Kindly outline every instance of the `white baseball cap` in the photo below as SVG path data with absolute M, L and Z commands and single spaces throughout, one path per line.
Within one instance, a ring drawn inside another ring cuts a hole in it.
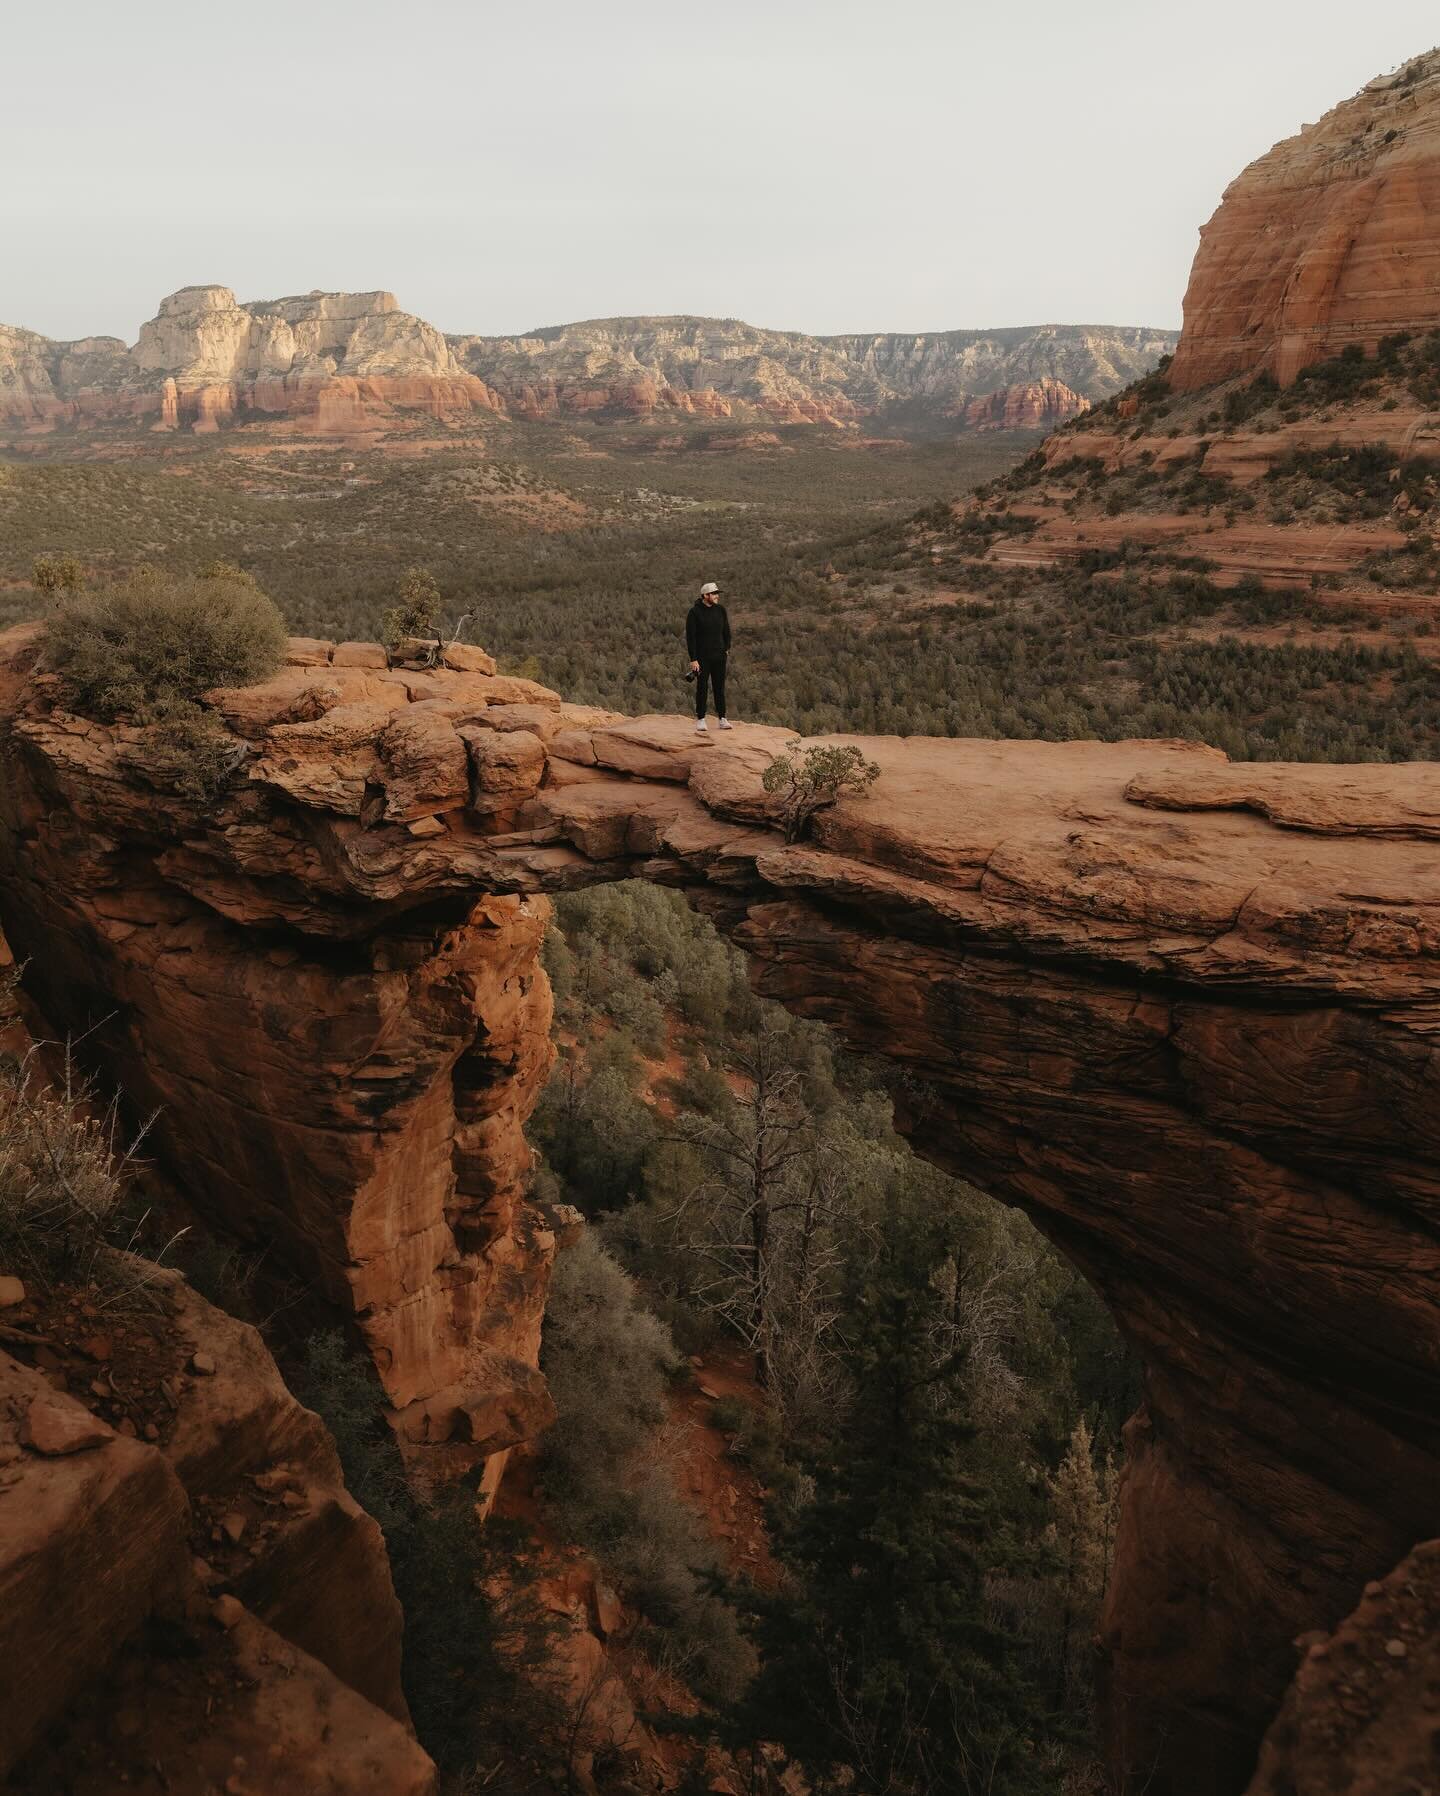
M 703 584 L 700 592 L 702 597 L 711 594 L 718 594 L 720 589 L 714 581 Z

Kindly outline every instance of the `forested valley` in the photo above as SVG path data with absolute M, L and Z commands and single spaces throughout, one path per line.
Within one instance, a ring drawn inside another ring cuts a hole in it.
M 862 1762 L 878 1788 L 1084 1788 L 1095 1625 L 1112 1549 L 1121 1425 L 1138 1395 L 1131 1361 L 1095 1296 L 1024 1218 L 919 1161 L 893 1131 L 885 1076 L 749 990 L 742 957 L 676 894 L 634 882 L 561 899 L 546 958 L 558 1002 L 561 1055 L 533 1125 L 546 1192 L 579 1208 L 590 1222 L 580 1246 L 562 1255 L 548 1310 L 544 1365 L 561 1412 L 543 1447 L 542 1482 L 553 1525 L 597 1555 L 642 1615 L 645 1635 L 712 1706 L 717 1735 L 744 1760 L 755 1741 L 780 1742 L 821 1788 Z M 667 1391 L 738 1355 L 747 1375 L 740 1392 L 716 1398 L 710 1416 L 763 1491 L 777 1575 L 761 1584 L 735 1576 L 676 1495 Z

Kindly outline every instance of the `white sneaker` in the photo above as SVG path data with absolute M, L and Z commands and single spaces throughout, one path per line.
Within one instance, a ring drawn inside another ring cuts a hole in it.
M 728 731 L 733 727 L 728 719 L 722 718 L 719 722 L 718 726 L 721 731 Z
M 707 732 L 707 722 L 703 718 L 697 721 L 695 728 L 697 732 L 702 733 Z

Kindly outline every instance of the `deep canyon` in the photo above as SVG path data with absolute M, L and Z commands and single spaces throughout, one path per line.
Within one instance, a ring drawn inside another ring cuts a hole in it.
M 28 625 L 0 637 L 0 918 L 37 1028 L 84 1037 L 88 1060 L 155 1124 L 156 1159 L 221 1231 L 277 1248 L 362 1333 L 414 1466 L 482 1468 L 486 1494 L 551 1414 L 537 1358 L 558 1219 L 531 1202 L 524 1126 L 551 1063 L 550 996 L 538 958 L 550 893 L 635 876 L 679 888 L 749 954 L 759 989 L 900 1069 L 899 1123 L 919 1151 L 1030 1214 L 1101 1292 L 1144 1367 L 1144 1404 L 1130 1425 L 1118 1557 L 1101 1629 L 1107 1757 L 1121 1787 L 1160 1796 L 1397 1791 L 1433 1772 L 1434 1554 L 1440 1481 L 1440 1061 L 1440 770 L 1435 763 L 1243 763 L 1197 743 L 860 738 L 879 782 L 822 814 L 809 841 L 787 843 L 760 775 L 792 733 L 756 725 L 698 744 L 687 723 L 580 706 L 462 646 L 439 668 L 403 663 L 372 644 L 296 638 L 274 679 L 207 698 L 233 740 L 236 774 L 216 801 L 179 797 L 157 770 L 145 731 L 74 716 Z M 48 1458 L 32 1436 L 85 1413 L 12 1360 L 0 1501 L 44 1520 L 7 1560 L 5 1621 L 45 1669 L 36 1692 L 2 1711 L 12 1757 L 188 1578 L 185 1509 L 249 1486 L 297 1496 L 265 1530 L 236 1640 L 257 1665 L 294 1652 L 283 1738 L 302 1745 L 337 1704 L 391 1781 L 335 1788 L 428 1789 L 393 1681 L 398 1624 L 373 1530 L 345 1495 L 322 1431 L 287 1398 L 257 1340 L 187 1298 L 181 1434 L 152 1444 L 105 1430 L 82 1453 Z M 1300 376 L 1347 347 L 1374 358 L 1386 336 L 1440 330 L 1440 55 L 1372 86 L 1241 175 L 1203 235 L 1170 384 L 1181 403 L 1207 407 L 1263 375 L 1302 396 L 1301 415 L 1242 443 L 1140 423 L 1141 399 L 1077 421 L 1040 453 L 1030 499 L 986 498 L 976 516 L 1031 507 L 1031 529 L 985 543 L 994 564 L 1072 557 L 1101 545 L 1042 484 L 1075 460 L 1118 484 L 1144 452 L 1258 461 L 1337 436 L 1424 458 L 1435 416 L 1428 404 L 1331 410 Z M 444 379 L 467 404 L 517 404 L 508 351 L 489 368 L 436 334 L 443 374 L 376 362 L 353 379 Z M 117 1565 L 94 1608 L 47 1602 L 68 1554 Z M 354 1613 L 294 1612 L 296 1587 L 340 1589 L 366 1611 L 373 1651 L 356 1662 Z M 1270 535 L 1233 548 L 1233 574 L 1304 582 Z M 31 348 L 33 424 L 55 421 L 50 351 Z M 297 303 L 263 315 L 273 334 L 330 328 Z M 204 1364 L 245 1367 L 222 1407 Z M 1115 484 L 1114 543 L 1138 533 Z M 265 1715 L 235 1718 L 235 1740 L 277 1729 Z M 262 1707 L 281 1681 L 270 1667 L 250 1687 Z M 220 424 L 234 408 L 224 396 L 192 412 Z M 230 304 L 194 305 L 228 331 Z

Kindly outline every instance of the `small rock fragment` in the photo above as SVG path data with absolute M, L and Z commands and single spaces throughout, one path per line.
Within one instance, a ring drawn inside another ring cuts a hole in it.
M 248 1524 L 244 1514 L 233 1510 L 221 1518 L 220 1527 L 225 1536 L 233 1543 L 238 1543 L 244 1534 Z
M 1402 1639 L 1392 1638 L 1386 1642 L 1385 1651 L 1389 1657 L 1397 1659 L 1405 1658 L 1408 1653 L 1407 1645 Z
M 198 1350 L 192 1354 L 189 1364 L 191 1371 L 197 1374 L 207 1376 L 214 1375 L 217 1369 L 215 1360 L 211 1354 L 202 1350 Z
M 601 1639 L 609 1639 L 619 1631 L 623 1620 L 623 1611 L 619 1597 L 612 1587 L 604 1583 L 597 1583 L 591 1588 L 594 1630 Z
M 234 1596 L 227 1593 L 217 1598 L 211 1606 L 211 1614 L 214 1620 L 227 1631 L 235 1627 L 244 1614 L 244 1607 Z
M 45 1456 L 61 1456 L 105 1445 L 116 1437 L 104 1423 L 75 1404 L 59 1402 L 45 1396 L 37 1396 L 31 1402 L 21 1429 L 21 1440 L 35 1451 Z
M 3 1274 L 0 1278 L 0 1309 L 10 1308 L 23 1303 L 26 1298 L 26 1290 L 22 1281 L 17 1277 Z

